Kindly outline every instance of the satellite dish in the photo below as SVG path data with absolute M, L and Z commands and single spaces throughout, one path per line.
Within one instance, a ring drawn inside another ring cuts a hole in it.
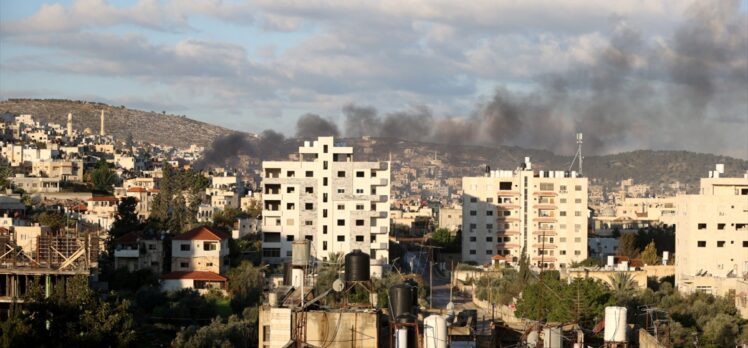
M 332 285 L 332 289 L 337 292 L 339 292 L 343 291 L 345 286 L 344 282 L 340 279 L 336 279 L 333 283 Z

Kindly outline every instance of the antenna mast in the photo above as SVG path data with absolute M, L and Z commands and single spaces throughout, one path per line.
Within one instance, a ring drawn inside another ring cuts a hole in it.
M 576 160 L 579 159 L 578 168 L 578 172 L 581 177 L 583 174 L 583 157 L 582 152 L 583 138 L 583 134 L 581 133 L 576 133 L 576 142 L 578 146 L 577 151 L 570 165 L 569 170 L 570 171 L 571 171 Z

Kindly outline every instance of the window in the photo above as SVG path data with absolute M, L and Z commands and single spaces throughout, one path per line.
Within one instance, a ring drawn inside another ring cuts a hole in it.
M 469 253 L 471 255 L 475 255 L 476 254 L 476 250 L 470 250 Z
M 187 268 L 189 267 L 189 263 L 187 262 L 180 262 L 180 267 L 183 268 Z
M 337 222 L 337 226 L 345 226 L 345 220 L 343 219 L 338 219 Z
M 365 177 L 365 172 L 361 171 L 357 171 L 356 173 L 356 177 L 362 178 Z
M 287 235 L 286 237 L 286 241 L 290 242 L 294 241 L 294 235 Z
M 206 262 L 206 267 L 212 267 L 213 265 L 213 263 L 212 262 L 208 262 L 207 264 Z
M 706 241 L 698 241 L 697 244 L 698 247 L 706 247 Z
M 469 241 L 472 242 L 476 242 L 477 238 L 476 240 L 476 237 L 472 236 L 470 238 L 469 236 Z
M 337 188 L 336 191 L 338 194 L 343 194 L 345 193 L 345 189 L 343 188 Z
M 742 244 L 744 248 L 748 248 L 748 241 L 743 241 Z
M 554 189 L 554 184 L 552 183 L 540 183 L 540 190 L 543 191 L 553 191 Z
M 579 237 L 575 237 L 574 240 L 575 243 L 579 243 L 581 242 L 581 238 Z
M 322 216 L 323 214 L 323 218 L 327 218 L 328 214 L 328 210 L 327 209 L 323 209 L 322 214 L 323 212 Z
M 287 210 L 294 210 L 295 208 L 295 204 L 293 203 L 287 203 Z
M 561 255 L 566 255 L 566 250 L 560 250 L 559 253 Z
M 263 340 L 265 343 L 269 343 L 270 339 L 270 326 L 268 325 L 264 325 L 262 330 Z
M 561 193 L 566 193 L 567 189 L 566 185 L 560 185 L 559 189 Z
M 328 153 L 328 145 L 323 145 L 323 153 Z
M 326 203 L 328 201 L 328 197 L 327 193 L 323 193 L 323 203 Z
M 345 209 L 345 205 L 343 204 L 338 204 L 337 206 L 337 210 L 343 210 Z
M 577 250 L 576 251 L 575 249 L 574 254 L 578 256 L 579 255 L 581 255 L 581 251 Z
M 287 177 L 295 177 L 295 171 L 287 171 Z
M 292 186 L 288 186 L 287 189 L 287 193 L 293 193 L 295 192 L 295 188 Z
M 580 185 L 576 185 L 575 187 L 575 191 L 582 191 L 582 186 Z
M 475 203 L 477 202 L 477 198 L 475 197 L 471 197 L 470 200 L 471 203 Z
M 487 210 L 486 212 L 486 216 L 493 216 L 493 210 Z
M 183 251 L 190 251 L 190 244 L 181 244 L 180 246 L 180 250 Z
M 512 188 L 512 183 L 510 182 L 500 182 L 499 186 L 499 190 L 511 190 Z
M 314 204 L 312 203 L 305 203 L 305 210 L 313 210 L 314 208 Z
M 294 223 L 294 219 L 287 219 L 286 221 L 286 225 L 289 226 L 294 226 L 295 222 Z
M 475 216 L 477 215 L 477 211 L 473 210 L 471 210 L 469 214 L 471 215 L 469 216 Z
M 280 248 L 263 248 L 263 257 L 280 257 Z
M 486 254 L 488 255 L 492 255 L 492 250 L 486 250 Z
M 309 178 L 313 177 L 313 171 L 306 171 L 305 173 L 305 177 L 309 177 Z
M 206 251 L 212 251 L 217 250 L 217 244 L 219 243 L 211 242 L 204 242 L 203 247 L 205 252 Z
M 717 247 L 721 248 L 724 247 L 725 243 L 725 241 L 717 241 Z
M 699 230 L 703 230 L 707 228 L 707 224 L 705 223 L 700 223 L 697 225 L 697 229 Z
M 364 220 L 362 219 L 357 219 L 355 222 L 356 226 L 364 226 Z
M 718 224 L 717 225 L 717 229 L 720 230 L 724 230 L 726 224 L 724 223 L 720 223 Z
M 312 194 L 314 193 L 314 188 L 310 186 L 311 187 L 305 187 L 305 193 Z
M 340 242 L 344 242 L 345 240 L 345 236 L 339 235 L 341 236 L 337 236 L 337 241 Z
M 356 242 L 364 242 L 364 236 L 359 235 L 355 237 Z
M 575 203 L 580 204 L 582 203 L 582 199 L 580 198 L 576 198 L 575 201 Z
M 323 225 L 323 234 L 327 234 L 328 232 L 328 227 L 327 225 Z
M 493 238 L 491 237 L 486 237 L 486 242 L 492 242 L 493 240 Z
M 576 217 L 580 217 L 581 215 L 581 211 L 575 211 L 575 215 Z
M 364 190 L 362 189 L 356 189 L 356 194 L 364 194 Z
M 328 179 L 329 178 L 325 177 L 323 179 L 323 186 L 328 186 Z
M 356 206 L 356 210 L 364 210 L 364 205 L 362 204 L 357 204 Z
M 304 226 L 311 226 L 313 225 L 313 221 L 311 220 L 306 220 L 304 224 L 306 225 Z
M 323 161 L 323 169 L 327 170 L 329 166 L 328 165 L 328 161 Z
M 312 241 L 313 241 L 313 236 L 311 235 L 305 235 L 305 240 Z
M 567 199 L 565 198 L 560 198 L 560 203 L 563 204 L 567 203 Z
M 559 215 L 563 217 L 566 216 L 566 211 L 560 211 Z
M 486 199 L 486 202 L 491 203 L 493 203 L 493 199 L 494 198 L 490 197 Z
M 337 173 L 337 177 L 341 177 L 341 178 L 346 176 L 345 173 L 346 175 L 345 171 L 338 171 Z
M 489 230 L 493 229 L 493 224 L 486 224 L 486 229 Z

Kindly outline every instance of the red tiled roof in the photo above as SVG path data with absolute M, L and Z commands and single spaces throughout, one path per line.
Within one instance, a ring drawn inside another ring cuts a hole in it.
M 130 232 L 116 239 L 115 242 L 117 244 L 135 244 L 140 236 L 135 232 Z
M 134 186 L 127 189 L 127 192 L 137 192 L 141 193 L 143 192 L 147 192 L 147 190 L 145 188 L 137 186 Z
M 160 193 L 160 189 L 154 188 L 152 188 L 147 191 L 149 192 L 156 193 Z
M 494 255 L 492 258 L 492 260 L 500 261 L 501 260 L 505 260 L 505 257 L 502 255 Z
M 80 204 L 76 205 L 69 208 L 73 211 L 85 211 L 87 210 L 87 206 L 84 204 Z
M 117 198 L 112 196 L 99 196 L 97 197 L 92 197 L 87 200 L 90 201 L 105 201 L 116 202 L 117 200 Z
M 214 281 L 227 281 L 227 278 L 220 275 L 212 272 L 200 271 L 181 271 L 177 272 L 173 272 L 162 275 L 161 279 L 189 279 L 193 280 Z
M 219 241 L 224 239 L 228 239 L 228 235 L 219 231 L 217 231 L 205 226 L 201 226 L 192 230 L 179 235 L 173 238 L 175 240 L 215 240 Z

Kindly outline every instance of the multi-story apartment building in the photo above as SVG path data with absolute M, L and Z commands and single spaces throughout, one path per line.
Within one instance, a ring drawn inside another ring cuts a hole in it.
M 738 280 L 748 277 L 748 172 L 741 178 L 720 178 L 724 166 L 718 165 L 716 171 L 710 172 L 710 177 L 701 179 L 699 195 L 679 195 L 676 199 L 676 252 L 675 256 L 676 274 L 676 284 L 679 290 L 686 292 L 699 291 L 722 295 L 736 288 Z
M 321 137 L 314 141 L 307 141 L 299 149 L 298 161 L 263 161 L 263 258 L 269 262 L 279 262 L 291 256 L 291 245 L 294 240 L 307 239 L 312 241 L 311 255 L 319 260 L 326 260 L 330 253 L 347 253 L 357 248 L 369 254 L 373 260 L 388 261 L 388 246 L 390 191 L 390 162 L 355 162 L 353 148 L 336 143 L 333 137 Z
M 463 187 L 462 260 L 484 264 L 494 260 L 504 260 L 510 263 L 516 263 L 524 250 L 533 265 L 551 268 L 564 268 L 576 261 L 587 259 L 587 219 L 588 179 L 577 176 L 576 172 L 554 171 L 533 171 L 528 157 L 524 163 L 514 171 L 501 170 L 493 171 L 482 177 L 463 177 Z

